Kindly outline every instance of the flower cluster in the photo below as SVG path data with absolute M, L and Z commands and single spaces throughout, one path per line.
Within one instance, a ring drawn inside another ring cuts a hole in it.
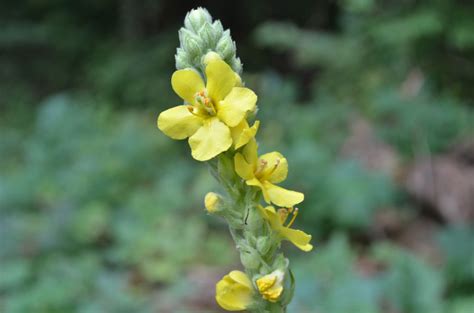
M 192 67 L 177 70 L 171 77 L 172 88 L 184 103 L 164 111 L 159 116 L 157 122 L 158 128 L 168 136 L 174 139 L 188 139 L 192 157 L 199 161 L 207 161 L 215 175 L 227 192 L 226 196 L 211 192 L 206 195 L 204 203 L 208 213 L 221 216 L 228 222 L 231 233 L 239 251 L 246 272 L 232 271 L 216 284 L 216 301 L 223 308 L 230 311 L 248 310 L 252 312 L 283 312 L 291 299 L 294 282 L 288 266 L 290 262 L 278 251 L 282 240 L 287 240 L 303 251 L 312 251 L 311 236 L 300 230 L 290 228 L 299 212 L 295 206 L 305 200 L 302 193 L 286 189 L 277 185 L 286 179 L 288 172 L 288 161 L 280 152 L 272 152 L 258 155 L 258 145 L 255 138 L 260 124 L 257 120 L 250 126 L 249 122 L 256 114 L 257 95 L 250 89 L 245 87 L 239 74 L 223 59 L 218 51 L 207 51 L 202 57 L 203 69 Z M 185 24 L 191 24 L 197 33 L 212 21 L 209 14 L 206 10 L 200 8 L 189 13 Z M 183 54 L 183 48 L 179 48 L 178 53 Z M 262 201 L 266 203 L 266 207 L 261 206 Z M 188 21 L 192 17 L 195 21 Z M 199 18 L 200 11 L 203 16 Z

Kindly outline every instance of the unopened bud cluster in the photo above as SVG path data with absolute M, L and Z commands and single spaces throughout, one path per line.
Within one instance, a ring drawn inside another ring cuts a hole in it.
M 207 10 L 203 8 L 198 8 L 190 11 L 186 16 L 184 22 L 184 26 L 179 31 L 180 47 L 177 48 L 177 52 L 175 56 L 176 64 L 176 69 L 194 68 L 198 69 L 203 73 L 205 68 L 204 57 L 208 52 L 214 52 L 218 54 L 220 58 L 224 60 L 236 73 L 240 74 L 242 70 L 242 65 L 240 60 L 236 55 L 236 47 L 235 43 L 232 39 L 229 30 L 224 30 L 222 24 L 219 20 L 213 21 L 211 16 Z

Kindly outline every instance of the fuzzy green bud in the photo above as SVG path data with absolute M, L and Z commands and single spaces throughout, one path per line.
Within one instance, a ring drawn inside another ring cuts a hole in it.
M 218 175 L 227 181 L 233 182 L 231 181 L 233 181 L 235 177 L 234 166 L 233 160 L 231 158 L 227 158 L 224 156 L 219 156 L 218 158 L 217 171 Z M 239 191 L 232 185 L 227 186 L 232 189 L 237 193 Z
M 178 68 L 188 68 L 193 66 L 189 63 L 188 62 L 187 53 L 181 48 L 177 48 L 177 52 L 175 56 L 176 66 Z
M 214 32 L 214 30 L 211 24 L 209 23 L 205 23 L 200 30 L 199 33 L 202 37 L 203 41 L 207 43 L 210 47 L 214 47 L 216 44 L 218 39 L 218 34 Z
M 207 10 L 203 8 L 198 8 L 190 11 L 186 16 L 184 22 L 184 26 L 179 31 L 180 46 L 177 50 L 175 57 L 177 70 L 191 67 L 204 73 L 205 69 L 205 64 L 203 63 L 204 57 L 208 52 L 215 52 L 227 63 L 231 66 L 234 71 L 240 74 L 242 69 L 242 65 L 240 60 L 236 55 L 236 46 L 230 35 L 230 30 L 224 30 L 221 22 L 217 20 L 213 22 L 211 16 Z
M 220 52 L 224 57 L 225 58 L 231 57 L 233 53 L 234 53 L 236 49 L 235 44 L 232 39 L 230 35 L 230 30 L 225 30 L 227 31 L 224 31 L 223 35 L 218 41 L 216 46 L 216 50 Z
M 201 52 L 201 47 L 202 45 L 199 39 L 194 37 L 195 36 L 184 36 L 185 39 L 182 41 L 183 50 L 186 51 L 191 55 L 200 55 L 202 51 Z
M 251 207 L 248 211 L 247 216 L 247 221 L 246 219 L 247 224 L 247 228 L 249 232 L 254 233 L 258 233 L 258 231 L 262 228 L 263 222 L 261 217 L 259 213 L 256 209 L 252 208 Z
M 253 249 L 251 249 L 247 251 L 241 251 L 240 256 L 241 262 L 243 266 L 247 269 L 251 270 L 255 270 L 259 268 L 260 264 L 260 258 L 258 254 L 258 252 Z
M 283 257 L 285 256 L 281 253 L 276 256 L 273 264 L 272 267 L 275 268 L 285 269 L 288 268 L 289 264 L 289 260 L 287 258 Z
M 260 236 L 257 240 L 257 250 L 263 255 L 264 255 L 268 252 L 272 245 L 272 243 L 269 237 L 264 236 Z
M 192 30 L 196 33 L 197 33 L 202 26 L 207 23 L 212 23 L 212 18 L 210 14 L 207 9 L 200 7 L 196 8 L 198 9 L 193 9 L 187 13 L 186 18 L 185 16 L 184 24 L 186 28 Z

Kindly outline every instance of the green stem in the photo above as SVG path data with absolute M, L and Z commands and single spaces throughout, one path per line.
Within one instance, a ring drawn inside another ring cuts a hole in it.
M 235 173 L 233 161 L 234 153 L 229 151 L 220 156 L 217 163 L 211 163 L 211 169 L 215 178 L 222 184 L 228 195 L 228 199 L 230 204 L 227 219 L 229 226 L 229 230 L 234 241 L 238 247 L 241 257 L 245 271 L 254 283 L 255 293 L 255 308 L 248 311 L 252 313 L 282 313 L 286 312 L 286 307 L 279 302 L 275 303 L 268 302 L 260 296 L 255 284 L 255 280 L 258 276 L 270 273 L 276 269 L 274 263 L 277 253 L 279 245 L 278 240 L 274 240 L 274 235 L 271 228 L 265 220 L 255 211 L 260 201 L 260 196 L 250 187 L 242 183 L 241 179 Z M 257 240 L 262 237 L 267 238 L 271 246 L 263 253 L 259 251 L 257 244 Z M 239 216 L 239 219 L 235 219 L 234 216 Z
M 268 310 L 269 313 L 284 313 L 286 312 L 286 308 L 284 308 L 280 305 L 276 303 L 269 305 Z

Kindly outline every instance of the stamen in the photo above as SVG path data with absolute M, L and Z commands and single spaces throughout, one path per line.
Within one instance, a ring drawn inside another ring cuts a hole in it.
M 270 175 L 276 170 L 280 163 L 280 159 L 278 159 L 280 158 L 276 159 L 275 165 L 273 167 L 269 172 L 268 175 Z
M 296 207 L 295 207 L 293 212 L 293 216 L 292 218 L 286 227 L 289 227 L 287 228 L 291 227 L 291 226 L 294 222 L 298 214 L 299 209 Z
M 267 160 L 261 159 L 259 160 L 259 164 L 256 171 L 255 171 L 254 175 L 257 176 L 260 174 L 261 174 L 268 164 Z
M 190 105 L 188 105 L 187 108 L 189 112 L 195 116 L 200 117 L 202 116 L 200 114 L 195 112 L 196 110 L 196 108 L 194 106 Z
M 202 105 L 204 101 L 203 102 L 203 97 L 199 95 L 197 96 L 196 97 L 196 102 L 197 102 Z
M 213 116 L 217 113 L 212 101 L 207 95 L 206 89 L 196 93 L 195 96 L 195 100 L 198 105 L 198 108 L 205 112 L 209 115 Z

